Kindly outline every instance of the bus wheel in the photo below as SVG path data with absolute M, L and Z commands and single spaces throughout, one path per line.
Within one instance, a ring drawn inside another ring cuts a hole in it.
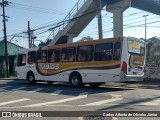
M 101 85 L 105 83 L 91 83 L 89 84 L 91 88 L 92 86 L 93 88 L 101 86 Z
M 72 74 L 70 77 L 69 81 L 70 85 L 74 87 L 78 87 L 82 86 L 82 79 L 80 75 L 76 73 L 77 74 Z
M 48 81 L 48 84 L 51 85 L 55 82 L 52 81 Z
M 27 76 L 27 79 L 30 84 L 35 84 L 36 82 L 35 83 L 35 78 L 33 73 L 29 73 Z

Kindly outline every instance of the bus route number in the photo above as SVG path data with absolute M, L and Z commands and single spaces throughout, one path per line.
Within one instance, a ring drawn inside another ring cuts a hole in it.
M 39 69 L 44 70 L 55 70 L 59 69 L 59 64 L 41 64 L 40 66 L 39 64 Z

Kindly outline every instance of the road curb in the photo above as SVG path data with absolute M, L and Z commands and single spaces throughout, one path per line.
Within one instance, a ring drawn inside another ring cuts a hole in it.
M 0 80 L 19 80 L 15 77 L 11 77 L 9 78 L 0 78 Z
M 109 82 L 104 85 L 107 87 L 118 87 L 122 88 L 120 87 L 127 88 L 140 88 L 147 87 L 151 87 L 155 88 L 160 87 L 160 82 L 140 82 L 129 84 L 131 83 L 119 83 Z

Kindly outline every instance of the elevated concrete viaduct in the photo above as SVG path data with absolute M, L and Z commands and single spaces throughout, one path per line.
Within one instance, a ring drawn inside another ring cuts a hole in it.
M 123 13 L 127 8 L 132 7 L 146 11 L 155 14 L 160 15 L 160 0 L 79 0 L 69 13 L 65 18 L 62 23 L 60 23 L 59 27 L 54 28 L 53 31 L 53 39 L 50 43 L 50 45 L 57 44 L 59 44 L 73 42 L 73 38 L 78 36 L 83 30 L 94 18 L 98 13 L 98 12 L 106 6 L 106 11 L 113 13 L 113 25 L 114 37 L 121 36 L 123 36 Z

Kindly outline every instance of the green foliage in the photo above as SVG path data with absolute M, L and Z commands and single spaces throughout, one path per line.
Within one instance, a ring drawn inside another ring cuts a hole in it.
M 80 40 L 84 41 L 82 40 L 93 40 L 93 38 L 89 36 L 85 37 L 84 37 Z

